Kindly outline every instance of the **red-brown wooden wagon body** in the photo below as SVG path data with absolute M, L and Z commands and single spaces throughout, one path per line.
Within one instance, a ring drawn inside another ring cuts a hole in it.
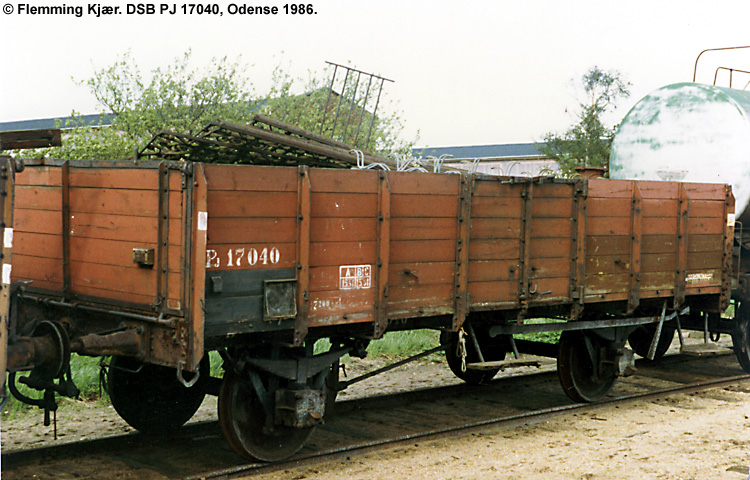
M 513 334 L 544 330 L 565 330 L 557 353 L 563 386 L 574 399 L 593 400 L 604 394 L 633 358 L 624 347 L 627 337 L 643 325 L 662 325 L 689 307 L 682 326 L 703 329 L 703 319 L 710 317 L 714 331 L 732 331 L 719 314 L 729 305 L 732 275 L 734 201 L 728 185 L 591 179 L 523 179 L 466 175 L 204 164 L 187 162 L 108 163 L 37 161 L 16 174 L 12 279 L 20 288 L 11 318 L 12 370 L 58 358 L 61 354 L 43 341 L 69 345 L 68 349 L 85 355 L 116 355 L 110 370 L 114 404 L 130 423 L 144 429 L 159 422 L 126 406 L 174 372 L 184 385 L 197 381 L 201 389 L 212 390 L 205 364 L 207 350 L 222 350 L 227 371 L 220 389 L 220 418 L 228 440 L 238 452 L 267 460 L 293 454 L 323 415 L 327 373 L 344 353 L 354 353 L 389 329 L 440 328 L 451 368 L 470 382 L 491 378 L 508 350 L 547 353 L 550 348 L 513 340 Z M 153 407 L 161 417 L 189 390 L 176 382 Z M 135 381 L 122 372 L 142 362 L 150 368 L 144 392 L 122 387 Z M 333 338 L 331 352 L 313 355 L 312 345 L 319 338 Z M 64 372 L 55 372 L 59 391 L 73 384 Z M 530 318 L 568 320 L 563 323 L 526 324 Z M 237 420 L 250 412 L 259 418 L 249 426 Z M 199 395 L 174 423 L 184 422 Z M 37 388 L 50 388 L 50 378 L 39 378 Z

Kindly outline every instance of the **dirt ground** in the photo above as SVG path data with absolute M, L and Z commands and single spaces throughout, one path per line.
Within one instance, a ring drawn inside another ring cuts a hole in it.
M 320 466 L 300 468 L 253 478 L 272 479 L 392 479 L 397 478 L 464 479 L 665 479 L 718 479 L 747 480 L 750 461 L 750 382 L 729 388 L 711 390 L 684 397 L 666 397 L 653 401 L 636 401 L 625 405 L 531 426 L 510 429 L 490 428 L 480 433 L 355 456 Z M 129 428 L 110 407 L 77 405 L 65 405 L 58 413 L 58 441 L 53 440 L 53 427 L 43 427 L 41 411 L 2 422 L 0 435 L 3 451 L 13 450 L 128 432 Z M 340 400 L 390 391 L 399 391 L 458 382 L 444 363 L 428 360 L 415 363 L 363 382 L 339 394 Z M 193 421 L 216 419 L 216 398 L 208 397 Z M 370 360 L 364 364 L 350 365 L 348 375 L 353 376 L 384 361 Z M 555 368 L 549 363 L 542 368 Z
M 650 480 L 712 480 L 716 479 L 743 480 L 747 478 L 750 461 L 750 383 L 731 388 L 710 390 L 686 397 L 668 397 L 655 401 L 643 401 L 537 425 L 510 429 L 488 429 L 480 433 L 357 456 L 320 466 L 299 468 L 252 478 L 267 480 L 295 479 L 326 480 L 331 479 L 370 480 L 404 478 L 435 479 L 545 479 L 620 480 L 627 479 Z

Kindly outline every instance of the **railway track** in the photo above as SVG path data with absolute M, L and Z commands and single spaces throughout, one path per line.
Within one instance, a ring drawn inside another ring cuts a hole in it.
M 2 476 L 7 479 L 28 478 L 140 478 L 153 479 L 176 478 L 234 478 L 336 459 L 397 444 L 412 444 L 495 426 L 510 427 L 544 422 L 552 418 L 645 398 L 692 392 L 749 381 L 727 348 L 726 353 L 705 356 L 677 355 L 667 357 L 657 364 L 638 363 L 638 375 L 619 380 L 607 401 L 594 404 L 574 404 L 561 392 L 554 370 L 523 376 L 500 377 L 488 385 L 474 386 L 462 384 L 339 402 L 332 417 L 314 433 L 308 445 L 289 462 L 270 464 L 247 464 L 229 450 L 215 421 L 186 426 L 178 436 L 149 436 L 133 434 L 46 448 L 5 453 L 2 457 Z

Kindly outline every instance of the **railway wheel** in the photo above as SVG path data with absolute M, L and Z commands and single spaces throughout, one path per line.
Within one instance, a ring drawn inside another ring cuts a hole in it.
M 173 430 L 180 427 L 190 419 L 199 408 L 205 396 L 205 387 L 210 375 L 210 363 L 206 354 L 200 364 L 200 377 L 192 387 L 186 387 L 177 380 L 175 369 L 141 362 L 131 357 L 113 356 L 108 371 L 107 390 L 113 406 L 120 416 L 131 426 L 137 430 L 146 433 L 155 433 Z
M 737 308 L 735 316 L 735 323 L 732 334 L 733 348 L 739 362 L 741 366 L 746 372 L 750 373 L 750 303 L 746 302 L 742 302 Z
M 449 367 L 456 376 L 467 383 L 474 384 L 487 383 L 498 373 L 499 367 L 485 370 L 464 369 L 460 351 L 458 332 L 442 331 L 440 338 L 441 345 L 446 346 L 446 360 Z M 504 337 L 490 337 L 488 333 L 484 333 L 482 329 L 475 327 L 476 336 L 485 361 L 499 361 L 505 358 L 507 351 L 507 347 Z M 470 338 L 465 334 L 465 364 L 480 362 L 479 356 Z
M 628 341 L 634 352 L 646 359 L 658 324 L 651 324 L 641 325 L 628 336 Z M 654 360 L 659 360 L 665 355 L 673 340 L 676 329 L 676 325 L 663 323 L 661 334 L 655 352 Z
M 244 458 L 265 461 L 277 461 L 290 457 L 302 447 L 313 431 L 315 427 L 297 428 L 274 424 L 273 419 L 268 423 L 265 408 L 251 381 L 228 369 L 224 375 L 219 395 L 218 408 L 219 422 L 225 437 L 234 451 Z M 264 388 L 268 389 L 270 380 L 269 374 L 257 373 Z
M 605 340 L 594 334 L 581 331 L 564 331 L 560 337 L 557 369 L 560 382 L 566 394 L 573 400 L 577 402 L 592 402 L 601 399 L 609 392 L 617 377 L 616 368 L 613 362 L 603 362 L 604 354 L 608 345 Z

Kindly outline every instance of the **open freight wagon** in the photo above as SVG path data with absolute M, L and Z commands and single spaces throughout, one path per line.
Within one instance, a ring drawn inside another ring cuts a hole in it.
M 367 343 L 390 329 L 438 328 L 449 365 L 458 376 L 474 383 L 488 380 L 502 367 L 508 352 L 558 356 L 558 372 L 565 391 L 574 400 L 596 400 L 607 393 L 617 376 L 630 372 L 633 359 L 627 340 L 643 355 L 662 355 L 679 313 L 682 327 L 702 329 L 710 319 L 712 332 L 733 332 L 733 324 L 719 315 L 731 301 L 734 198 L 728 185 L 594 179 L 512 178 L 455 174 L 207 164 L 188 162 L 84 162 L 43 160 L 30 162 L 15 176 L 12 275 L 7 354 L 10 390 L 47 411 L 55 409 L 54 393 L 73 396 L 77 393 L 69 368 L 70 353 L 109 356 L 108 388 L 114 407 L 133 427 L 145 431 L 178 427 L 191 417 L 206 393 L 219 394 L 219 419 L 228 442 L 239 454 L 264 460 L 282 459 L 299 450 L 344 383 L 338 381 L 338 361 L 343 354 L 363 355 Z M 558 347 L 514 339 L 513 334 L 563 330 Z M 42 399 L 25 398 L 15 387 L 17 371 L 32 369 L 31 374 L 18 380 L 46 393 Z M 217 349 L 224 359 L 224 379 L 210 378 L 206 355 Z M 322 337 L 331 339 L 330 351 L 314 355 L 313 344 Z

